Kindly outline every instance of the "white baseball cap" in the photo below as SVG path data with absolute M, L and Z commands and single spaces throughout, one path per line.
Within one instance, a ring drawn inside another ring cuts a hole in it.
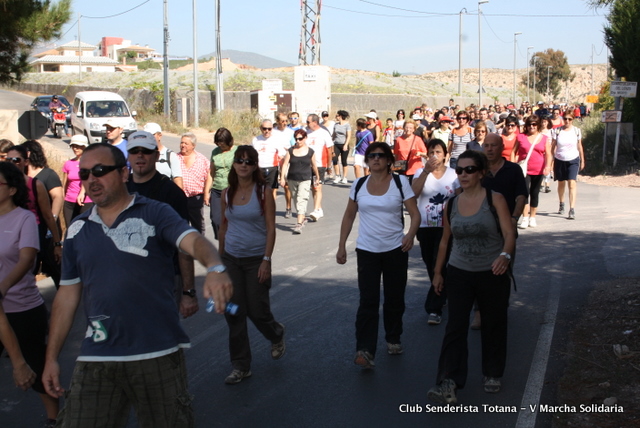
M 162 130 L 159 124 L 151 122 L 149 123 L 148 123 L 144 126 L 143 130 L 150 133 L 151 134 L 162 133 Z
M 155 139 L 153 135 L 148 132 L 144 131 L 137 131 L 128 136 L 127 142 L 127 150 L 137 147 L 141 147 L 152 150 L 157 150 L 157 144 Z
M 74 145 L 87 147 L 89 144 L 87 137 L 84 135 L 79 135 L 81 134 L 72 136 L 69 146 Z

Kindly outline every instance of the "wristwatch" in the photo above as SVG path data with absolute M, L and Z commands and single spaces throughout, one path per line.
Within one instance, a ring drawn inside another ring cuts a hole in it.
M 212 266 L 208 268 L 207 269 L 207 273 L 222 273 L 226 271 L 226 266 L 223 265 L 223 264 L 220 264 Z
M 504 256 L 509 262 L 511 259 L 511 255 L 509 253 L 505 252 L 501 252 L 500 255 L 500 256 Z
M 196 297 L 196 290 L 194 289 L 190 289 L 188 290 L 184 290 L 182 291 L 182 295 L 188 296 L 194 298 Z
M 263 256 L 262 260 L 264 261 L 271 262 L 272 258 L 271 260 L 271 257 L 267 256 Z
M 63 242 L 59 241 L 58 242 L 54 242 L 53 245 L 56 247 L 61 247 L 63 246 Z

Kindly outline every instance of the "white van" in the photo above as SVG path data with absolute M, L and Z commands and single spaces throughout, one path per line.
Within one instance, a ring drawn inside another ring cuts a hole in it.
M 136 112 L 130 110 L 125 100 L 119 95 L 115 93 L 103 91 L 86 91 L 77 93 L 73 103 L 74 109 L 74 113 L 72 116 L 72 126 L 73 134 L 82 134 L 86 136 L 90 143 L 99 143 L 105 141 L 105 122 L 112 120 L 117 122 L 123 127 L 124 139 L 137 130 L 137 124 L 135 118 Z

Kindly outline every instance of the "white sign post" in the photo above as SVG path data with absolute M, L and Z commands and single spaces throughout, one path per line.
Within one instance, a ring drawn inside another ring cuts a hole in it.
M 612 81 L 610 84 L 610 95 L 613 97 L 632 98 L 636 98 L 637 88 L 637 82 L 632 82 Z M 618 152 L 620 135 L 620 120 L 618 120 L 615 142 L 614 151 L 613 167 L 615 167 L 617 163 Z M 624 103 L 620 101 L 620 115 Z M 604 146 L 603 148 L 603 159 L 604 157 Z

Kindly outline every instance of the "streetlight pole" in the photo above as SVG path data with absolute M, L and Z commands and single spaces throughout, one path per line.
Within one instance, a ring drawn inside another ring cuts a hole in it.
M 194 92 L 194 127 L 197 128 L 199 127 L 199 99 L 198 86 L 199 88 L 198 79 L 198 69 L 197 46 L 197 23 L 196 0 L 192 0 L 193 10 L 193 70 Z
M 516 91 L 516 75 L 517 53 L 517 36 L 523 34 L 520 32 L 515 32 L 514 35 L 514 58 L 513 79 L 513 96 L 512 101 L 513 99 L 514 106 L 517 106 Z
M 530 104 L 531 103 L 530 96 L 530 74 L 529 67 L 530 63 L 529 54 L 529 50 L 533 48 L 533 46 L 529 46 L 528 48 L 527 46 L 527 100 Z
M 547 103 L 549 102 L 550 94 L 550 69 L 553 67 L 551 66 L 547 66 Z
M 164 116 L 168 119 L 170 115 L 170 102 L 169 79 L 168 42 L 169 44 L 168 16 L 168 0 L 164 0 L 163 9 L 163 62 L 164 106 Z
M 482 13 L 481 9 L 481 5 L 489 2 L 489 0 L 480 0 L 478 3 L 478 29 L 479 55 L 479 103 L 478 108 L 482 108 L 482 94 L 483 90 L 482 73 L 482 58 L 481 49 L 482 45 L 481 40 L 481 17 Z
M 463 35 L 462 30 L 463 26 L 462 15 L 464 10 L 465 14 L 468 11 L 464 7 L 459 13 L 459 60 L 458 83 L 458 95 L 461 96 L 462 94 L 462 44 L 463 38 L 462 40 Z

